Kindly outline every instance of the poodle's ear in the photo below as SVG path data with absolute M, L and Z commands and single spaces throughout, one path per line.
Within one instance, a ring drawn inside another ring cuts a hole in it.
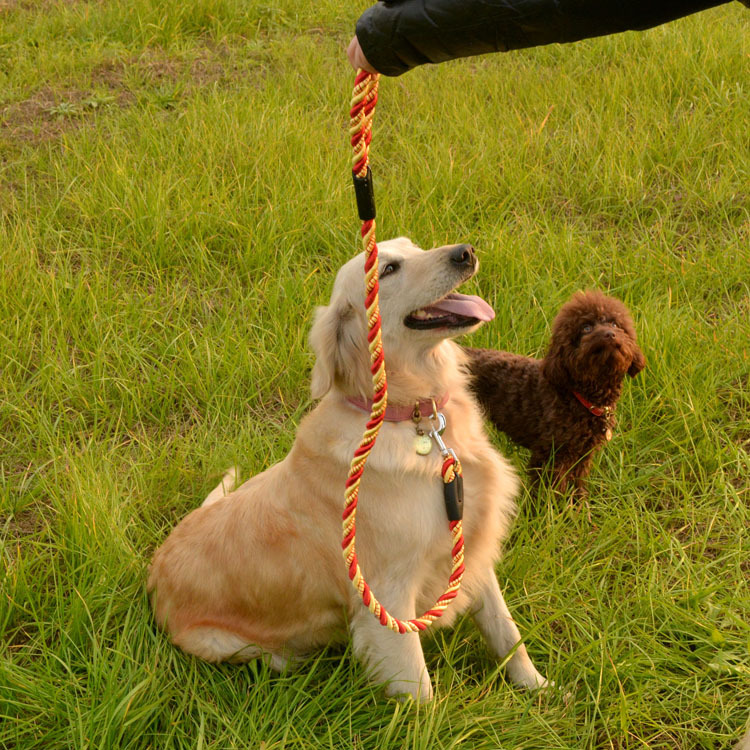
M 366 366 L 367 350 L 361 332 L 356 324 L 356 314 L 354 309 L 348 302 L 317 308 L 309 339 L 316 356 L 311 379 L 311 396 L 316 399 L 322 398 L 333 386 L 336 381 L 356 382 L 363 360 Z
M 570 388 L 570 376 L 567 368 L 565 364 L 565 358 L 561 347 L 553 340 L 547 353 L 542 362 L 541 368 L 543 377 L 552 385 L 559 388 Z
M 635 346 L 633 358 L 630 366 L 628 370 L 628 374 L 631 378 L 634 377 L 645 368 L 646 364 L 645 356 L 644 356 L 639 347 Z

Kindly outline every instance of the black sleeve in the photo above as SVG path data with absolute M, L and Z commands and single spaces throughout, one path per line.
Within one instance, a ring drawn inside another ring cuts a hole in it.
M 357 22 L 356 34 L 363 51 L 372 66 L 384 75 L 397 76 L 420 64 L 441 62 L 455 58 L 562 42 L 571 42 L 586 38 L 630 30 L 642 30 L 729 1 L 725 0 L 386 0 L 368 9 Z

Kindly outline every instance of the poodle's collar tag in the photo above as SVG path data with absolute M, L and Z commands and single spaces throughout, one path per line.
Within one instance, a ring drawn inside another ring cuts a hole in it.
M 591 413 L 595 416 L 604 416 L 608 418 L 614 413 L 614 406 L 603 406 L 599 407 L 595 405 L 579 393 L 575 391 L 571 391 L 578 401 Z M 607 440 L 611 439 L 611 433 Z

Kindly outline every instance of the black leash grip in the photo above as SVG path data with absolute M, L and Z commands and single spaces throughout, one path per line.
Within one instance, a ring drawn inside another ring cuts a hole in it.
M 366 221 L 375 219 L 376 215 L 373 184 L 371 169 L 368 164 L 366 173 L 364 177 L 359 177 L 353 173 L 353 180 L 358 213 L 360 220 Z
M 453 480 L 443 485 L 446 510 L 449 522 L 458 521 L 462 520 L 463 512 L 463 481 L 462 476 L 456 473 Z

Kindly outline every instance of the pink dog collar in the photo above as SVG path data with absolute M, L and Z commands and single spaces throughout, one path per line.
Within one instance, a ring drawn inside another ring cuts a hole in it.
M 387 405 L 384 420 L 391 422 L 398 422 L 411 420 L 415 412 L 415 406 L 399 406 Z M 365 412 L 370 413 L 372 408 L 373 402 L 371 398 L 366 401 L 350 397 L 346 397 L 348 402 Z M 419 412 L 424 416 L 428 416 L 432 414 L 433 406 L 433 400 L 427 399 L 418 401 Z M 441 409 L 448 402 L 450 397 L 448 392 L 438 399 L 434 399 L 437 409 Z

